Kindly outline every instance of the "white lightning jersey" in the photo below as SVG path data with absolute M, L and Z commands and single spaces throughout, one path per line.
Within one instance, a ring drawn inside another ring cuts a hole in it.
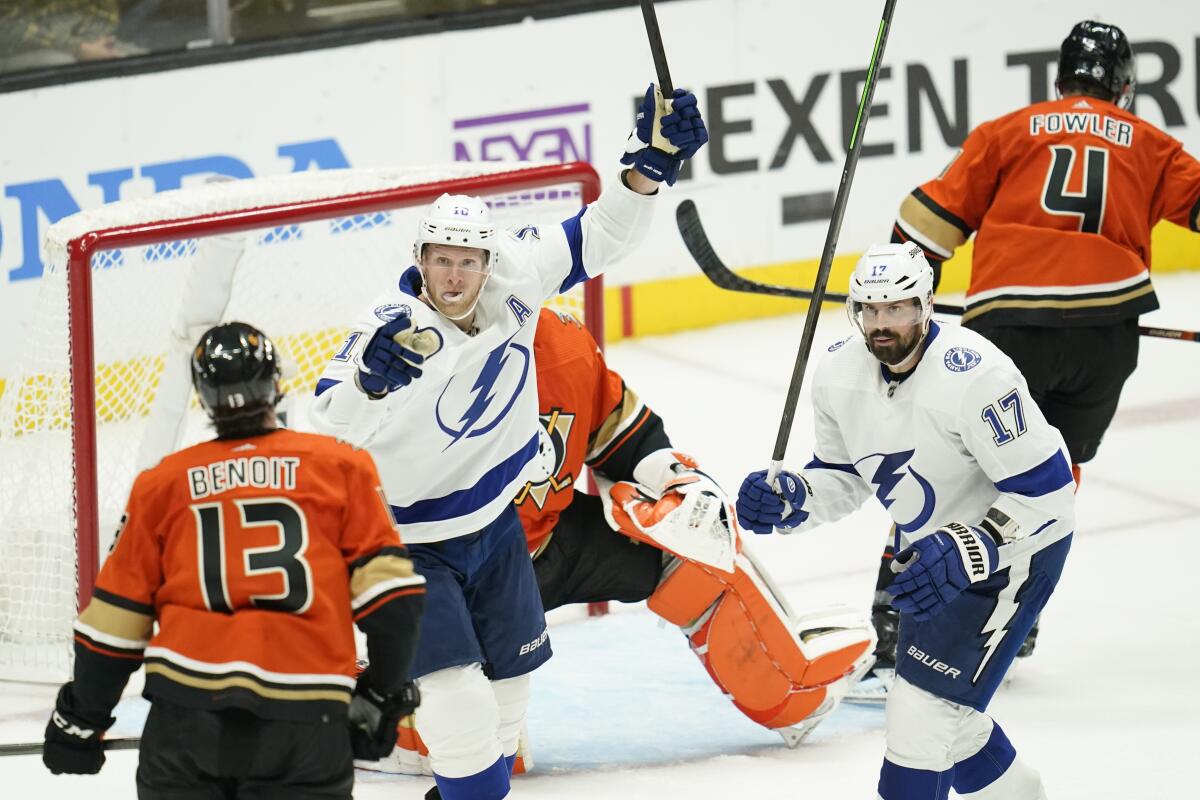
M 1058 431 L 1048 424 L 1030 396 L 1024 378 L 1006 355 L 977 333 L 962 327 L 933 323 L 919 366 L 900 381 L 890 380 L 859 334 L 831 346 L 816 371 L 813 389 L 816 434 L 813 459 L 802 472 L 812 491 L 803 508 L 811 515 L 796 531 L 841 518 L 859 508 L 870 495 L 875 495 L 896 523 L 899 550 L 949 522 L 976 525 L 993 506 L 1017 523 L 1000 550 L 1001 568 L 1020 555 L 1040 549 L 1072 533 L 1074 522 L 1074 485 L 1064 442 Z
M 538 457 L 546 430 L 539 424 L 533 342 L 541 304 L 548 298 L 594 276 L 641 241 L 648 228 L 655 198 L 635 193 L 618 181 L 576 217 L 549 225 L 516 227 L 499 236 L 497 260 L 476 307 L 476 335 L 468 335 L 419 299 L 414 282 L 420 275 L 411 267 L 395 286 L 382 294 L 354 322 L 349 337 L 333 357 L 318 384 L 310 418 L 313 428 L 367 449 L 375 459 L 385 494 L 407 543 L 438 541 L 475 532 L 495 520 L 526 481 L 543 482 L 553 468 L 552 444 L 548 464 Z M 376 329 L 399 314 L 410 314 L 416 330 L 431 328 L 441 334 L 442 349 L 426 359 L 421 377 L 380 399 L 370 399 L 355 384 L 356 360 Z

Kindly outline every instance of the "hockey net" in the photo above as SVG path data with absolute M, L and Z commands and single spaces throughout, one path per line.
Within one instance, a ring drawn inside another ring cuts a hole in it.
M 46 236 L 46 272 L 22 338 L 27 355 L 5 375 L 0 407 L 0 679 L 60 681 L 70 673 L 71 626 L 78 607 L 90 597 L 99 562 L 117 528 L 134 476 L 170 451 L 212 435 L 191 393 L 187 359 L 200 332 L 219 321 L 243 320 L 263 329 L 282 351 L 288 422 L 303 429 L 304 405 L 329 357 L 345 342 L 347 323 L 410 264 L 413 235 L 424 208 L 444 192 L 483 195 L 499 226 L 560 222 L 599 194 L 599 178 L 588 164 L 461 163 L 438 168 L 320 171 L 270 178 L 214 183 L 107 205 L 54 224 Z M 592 280 L 554 303 L 579 316 L 603 343 L 602 288 Z

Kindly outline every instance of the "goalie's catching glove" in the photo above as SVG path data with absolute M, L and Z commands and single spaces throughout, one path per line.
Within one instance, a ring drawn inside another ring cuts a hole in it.
M 750 473 L 744 480 L 739 490 L 736 508 L 738 519 L 742 526 L 758 534 L 770 534 L 776 529 L 786 530 L 798 526 L 808 518 L 809 514 L 803 507 L 808 495 L 807 484 L 801 476 L 784 470 L 777 475 L 775 488 L 767 482 L 767 470 Z
M 892 605 L 903 613 L 911 613 L 917 621 L 927 620 L 936 615 L 971 585 L 985 580 L 995 571 L 999 557 L 996 542 L 979 527 L 970 527 L 957 523 L 950 523 L 896 554 L 891 567 L 897 576 L 885 591 L 893 595 Z
M 56 706 L 46 727 L 42 757 L 44 765 L 54 774 L 97 774 L 105 762 L 103 743 L 103 734 L 116 720 L 111 717 L 102 720 L 85 718 L 75 707 L 72 690 L 73 683 L 69 682 L 59 690 Z
M 414 682 L 406 682 L 397 693 L 390 695 L 381 694 L 371 684 L 369 667 L 358 678 L 348 713 L 353 754 L 355 759 L 373 761 L 386 757 L 395 747 L 400 719 L 412 713 L 420 704 L 420 695 Z
M 638 110 L 634 129 L 627 141 L 625 154 L 621 158 L 622 163 L 630 166 L 651 180 L 674 185 L 683 161 L 690 159 L 708 140 L 708 134 L 694 94 L 683 89 L 675 89 L 670 101 L 665 101 L 657 85 L 651 84 Z
M 422 375 L 421 365 L 427 356 L 437 352 L 441 347 L 441 336 L 432 328 L 412 330 L 412 319 L 407 315 L 402 315 L 384 324 L 375 331 L 364 348 L 358 363 L 357 381 L 360 388 L 371 397 L 378 398 L 407 385 Z

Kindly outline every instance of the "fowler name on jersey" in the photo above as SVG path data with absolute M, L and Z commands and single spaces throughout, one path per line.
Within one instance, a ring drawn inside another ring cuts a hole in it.
M 1037 136 L 1042 134 L 1055 135 L 1062 133 L 1089 134 L 1106 140 L 1119 146 L 1132 147 L 1134 132 L 1133 125 L 1129 122 L 1095 112 L 1056 112 L 1031 115 L 1029 122 L 1030 135 Z

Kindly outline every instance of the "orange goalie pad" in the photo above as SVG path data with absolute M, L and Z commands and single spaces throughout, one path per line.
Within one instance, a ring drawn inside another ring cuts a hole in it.
M 849 673 L 874 644 L 868 627 L 813 626 L 806 642 L 747 557 L 738 554 L 733 575 L 694 562 L 680 561 L 647 602 L 651 611 L 684 628 L 693 649 L 715 682 L 748 717 L 770 729 L 795 725 L 820 708 L 828 696 L 825 687 Z

